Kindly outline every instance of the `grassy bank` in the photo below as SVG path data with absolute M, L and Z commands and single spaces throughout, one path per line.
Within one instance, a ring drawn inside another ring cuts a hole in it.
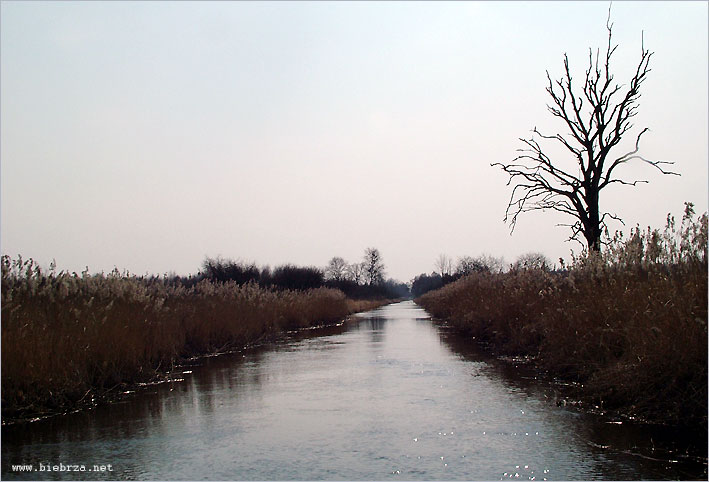
M 105 275 L 43 273 L 33 261 L 13 260 L 5 256 L 2 260 L 2 407 L 3 419 L 27 416 L 74 407 L 98 394 L 126 385 L 153 380 L 185 357 L 214 352 L 249 344 L 282 331 L 335 322 L 354 312 L 370 309 L 385 302 L 352 301 L 338 290 L 323 288 L 300 291 L 277 291 L 250 284 L 223 283 L 204 280 L 190 287 L 166 279 L 129 276 L 115 272 Z
M 670 216 L 664 232 L 634 230 L 629 241 L 616 236 L 602 254 L 588 255 L 575 259 L 570 268 L 554 272 L 540 269 L 516 270 L 505 273 L 476 273 L 420 297 L 417 302 L 436 317 L 445 319 L 479 341 L 487 342 L 495 352 L 518 355 L 532 355 L 541 368 L 556 376 L 581 383 L 583 396 L 600 407 L 654 421 L 682 424 L 707 423 L 707 214 L 695 221 L 689 205 L 681 226 L 676 228 Z

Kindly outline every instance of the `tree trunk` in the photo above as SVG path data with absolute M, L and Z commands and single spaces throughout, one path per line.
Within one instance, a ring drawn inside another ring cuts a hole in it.
M 599 206 L 599 192 L 592 191 L 588 196 L 588 222 L 584 227 L 584 235 L 588 244 L 589 251 L 600 252 L 601 248 L 601 237 L 602 231 L 601 226 Z

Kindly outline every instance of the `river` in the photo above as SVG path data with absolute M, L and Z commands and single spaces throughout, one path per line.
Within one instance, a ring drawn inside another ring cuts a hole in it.
M 707 479 L 706 461 L 684 456 L 688 446 L 693 454 L 706 455 L 706 434 L 690 434 L 591 415 L 555 403 L 559 387 L 482 352 L 444 326 L 432 323 L 426 312 L 408 300 L 361 314 L 340 326 L 289 334 L 279 341 L 237 353 L 198 359 L 175 375 L 172 382 L 145 387 L 119 401 L 90 410 L 2 428 L 2 478 L 6 480 L 112 479 L 127 480 L 452 480 Z M 23 472 L 12 464 L 32 465 L 33 472 Z

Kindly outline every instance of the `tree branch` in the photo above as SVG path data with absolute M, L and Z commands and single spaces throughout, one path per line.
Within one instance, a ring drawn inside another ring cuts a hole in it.
M 611 70 L 611 62 L 618 45 L 613 43 L 610 7 L 606 23 L 607 43 L 603 57 L 598 50 L 589 49 L 583 85 L 577 86 L 572 75 L 568 56 L 564 53 L 562 77 L 553 81 L 550 72 L 546 72 L 548 84 L 545 89 L 552 101 L 546 106 L 551 115 L 561 120 L 568 130 L 568 134 L 547 135 L 534 128 L 530 139 L 520 139 L 524 146 L 510 163 L 494 163 L 490 165 L 502 168 L 509 176 L 507 185 L 514 185 L 505 213 L 505 222 L 510 222 L 513 233 L 520 213 L 538 210 L 553 210 L 572 217 L 575 221 L 567 226 L 571 227 L 571 239 L 577 239 L 582 233 L 590 249 L 599 249 L 600 238 L 608 220 L 622 221 L 617 215 L 599 211 L 599 191 L 611 184 L 634 186 L 649 181 L 623 179 L 617 176 L 617 170 L 621 165 L 634 161 L 646 162 L 664 174 L 679 175 L 667 168 L 672 162 L 650 160 L 638 154 L 640 139 L 648 129 L 644 128 L 637 136 L 634 149 L 610 162 L 609 153 L 633 127 L 633 119 L 638 113 L 641 86 L 651 70 L 649 64 L 653 53 L 646 49 L 641 37 L 641 57 L 627 87 L 615 83 Z M 556 159 L 552 159 L 541 143 L 545 141 L 561 144 L 579 166 L 579 175 L 574 175 Z

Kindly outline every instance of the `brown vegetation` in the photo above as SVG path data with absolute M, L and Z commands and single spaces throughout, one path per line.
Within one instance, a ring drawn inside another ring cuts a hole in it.
M 4 418 L 38 414 L 75 406 L 99 393 L 132 383 L 152 380 L 184 357 L 226 350 L 254 342 L 282 331 L 339 321 L 350 313 L 374 307 L 375 302 L 349 300 L 340 290 L 320 288 L 303 291 L 275 291 L 250 283 L 200 281 L 193 285 L 172 282 L 168 279 L 135 277 L 115 271 L 108 275 L 44 272 L 32 261 L 2 257 L 2 408 Z
M 500 353 L 533 356 L 538 364 L 552 375 L 581 382 L 585 396 L 601 407 L 651 420 L 675 423 L 707 423 L 707 215 L 694 220 L 692 206 L 688 203 L 681 227 L 677 229 L 670 215 L 664 232 L 634 229 L 627 241 L 617 234 L 602 253 L 588 253 L 574 260 L 569 270 L 519 269 L 504 273 L 477 272 L 423 296 L 416 300 L 435 317 L 444 318 Z

